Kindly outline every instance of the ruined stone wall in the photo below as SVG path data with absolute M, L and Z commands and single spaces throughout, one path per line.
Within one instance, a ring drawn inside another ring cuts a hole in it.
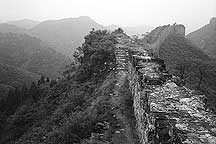
M 128 79 L 130 83 L 130 89 L 133 96 L 133 100 L 134 114 L 136 118 L 137 130 L 139 135 L 139 139 L 141 144 L 171 144 L 175 143 L 182 144 L 180 143 L 201 144 L 215 144 L 216 138 L 215 136 L 216 132 L 216 126 L 215 115 L 210 111 L 204 107 L 204 103 L 203 101 L 205 97 L 204 95 L 199 95 L 193 91 L 183 86 L 177 81 L 178 79 L 166 72 L 166 68 L 163 60 L 153 58 L 148 55 L 147 51 L 137 51 L 139 50 L 134 48 L 130 50 L 134 51 L 133 52 L 132 57 L 128 63 Z
M 198 93 L 185 87 L 181 84 L 181 80 L 177 77 L 170 75 L 167 71 L 163 59 L 152 57 L 152 56 L 144 45 L 140 45 L 122 34 L 118 36 L 119 44 L 117 44 L 116 57 L 118 62 L 117 69 L 122 76 L 118 76 L 120 82 L 122 81 L 121 77 L 126 77 L 129 81 L 129 85 L 133 98 L 133 107 L 136 120 L 136 128 L 139 135 L 139 140 L 141 144 L 180 144 L 184 143 L 197 144 L 215 144 L 216 138 L 216 115 L 204 107 L 204 103 L 205 95 L 196 94 Z M 159 34 L 158 39 L 161 37 L 160 32 L 164 34 L 165 36 L 169 34 L 177 34 L 184 35 L 184 26 L 178 26 L 174 25 L 173 27 L 167 26 L 161 27 L 155 30 L 155 33 Z
M 185 35 L 185 26 L 181 24 L 172 26 L 173 28 L 172 33 L 173 31 L 173 34 L 181 35 L 183 38 Z
M 142 96 L 147 94 L 144 90 L 143 92 L 141 87 L 138 79 L 139 79 L 138 75 L 136 75 L 135 70 L 135 69 L 130 62 L 129 65 L 129 74 L 128 78 L 130 82 L 130 89 L 132 93 L 133 97 L 133 100 L 134 114 L 136 118 L 137 126 L 137 130 L 139 135 L 139 139 L 141 144 L 146 144 L 151 143 L 152 139 L 153 140 L 152 136 L 154 132 L 155 128 L 154 127 L 155 120 L 153 116 L 150 112 L 149 109 L 150 109 L 147 98 Z
M 139 136 L 140 144 L 181 144 L 185 143 L 196 144 L 215 144 L 216 138 L 216 115 L 204 107 L 205 95 L 196 94 L 198 93 L 185 87 L 181 84 L 181 80 L 177 77 L 170 75 L 167 71 L 163 59 L 152 57 L 152 56 L 144 45 L 140 45 L 123 34 L 118 34 L 118 39 L 119 43 L 115 46 L 117 47 L 116 53 L 118 77 L 117 77 L 119 82 L 118 87 L 125 77 L 129 80 L 129 85 L 133 98 L 133 105 L 134 115 L 136 119 L 136 129 Z M 184 35 L 184 26 L 178 26 L 174 25 L 173 27 L 169 26 L 165 26 L 162 28 L 157 28 L 155 33 L 159 34 L 158 38 L 159 40 L 161 36 L 158 29 L 165 31 L 166 32 L 162 32 L 165 36 L 169 34 L 177 34 Z M 131 138 L 127 140 L 132 144 Z M 114 102 L 118 99 L 115 99 Z
M 158 57 L 159 55 L 159 49 L 162 44 L 166 39 L 169 35 L 174 35 L 172 34 L 183 36 L 184 38 L 185 34 L 185 26 L 180 24 L 179 25 L 175 25 L 175 24 L 171 26 L 169 25 L 162 26 L 157 28 L 150 32 L 151 33 L 147 36 L 151 38 L 150 43 L 148 45 L 149 48 L 154 55 L 154 56 Z

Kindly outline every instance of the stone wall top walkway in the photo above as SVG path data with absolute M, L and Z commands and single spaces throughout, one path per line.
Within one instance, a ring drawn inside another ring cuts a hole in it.
M 123 48 L 121 48 L 120 52 L 126 51 L 130 53 L 128 61 L 128 65 L 125 60 L 122 67 L 124 71 L 128 71 L 131 78 L 131 89 L 134 95 L 134 111 L 137 121 L 137 128 L 140 134 L 140 143 L 167 144 L 176 144 L 180 143 L 189 144 L 216 144 L 216 116 L 204 106 L 205 95 L 196 94 L 196 92 L 183 86 L 178 86 L 176 83 L 176 77 L 169 75 L 163 62 L 163 60 L 157 59 L 151 56 L 145 48 L 137 44 L 132 40 L 122 34 L 118 38 L 118 40 L 123 42 L 118 45 Z

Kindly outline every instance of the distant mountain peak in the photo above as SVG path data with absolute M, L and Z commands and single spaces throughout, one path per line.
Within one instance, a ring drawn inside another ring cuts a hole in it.
M 25 18 L 23 19 L 16 20 L 10 21 L 7 22 L 11 22 L 24 21 L 35 22 L 39 22 L 34 20 L 33 20 Z
M 57 21 L 61 21 L 64 20 L 62 21 L 67 20 L 89 20 L 87 21 L 92 20 L 89 16 L 80 16 L 78 17 L 71 17 L 60 19 L 54 20 Z M 52 21 L 52 20 L 51 19 L 51 21 Z
M 51 45 L 56 48 L 57 51 L 63 53 L 63 54 L 68 56 L 72 56 L 74 51 L 76 47 L 80 46 L 83 43 L 84 39 L 83 39 L 85 35 L 87 35 L 92 28 L 97 29 L 104 29 L 104 26 L 98 23 L 89 17 L 87 16 L 79 16 L 81 17 L 67 18 L 55 20 L 50 20 L 42 22 L 33 28 L 32 27 L 31 31 L 35 37 L 39 38 L 47 42 Z
M 77 18 L 82 19 L 92 19 L 88 16 L 80 16 Z
M 77 18 L 73 18 L 73 19 L 83 22 L 91 22 L 98 23 L 90 17 L 88 16 L 81 16 Z

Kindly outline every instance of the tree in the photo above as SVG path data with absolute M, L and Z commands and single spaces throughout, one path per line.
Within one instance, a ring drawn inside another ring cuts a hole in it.
M 15 90 L 10 89 L 8 95 L 6 99 L 5 106 L 5 110 L 7 114 L 8 115 L 12 114 L 15 110 L 17 106 L 18 102 L 17 96 L 15 94 Z
M 23 100 L 22 97 L 23 99 L 21 91 L 19 88 L 15 88 L 15 95 L 16 101 L 15 106 L 18 107 L 23 101 Z
M 36 82 L 32 82 L 31 86 L 28 93 L 30 97 L 34 99 L 35 100 L 37 100 L 38 93 L 38 89 L 35 83 Z
M 199 70 L 199 80 L 197 88 L 198 89 L 200 90 L 201 84 L 203 80 L 204 74 L 204 68 L 203 68 L 200 66 L 198 70 Z
M 77 66 L 75 61 L 74 60 L 71 64 L 66 66 L 66 69 L 63 73 L 63 77 L 67 79 L 70 79 L 73 73 L 74 72 L 75 72 L 78 66 Z
M 118 34 L 119 32 L 119 34 L 124 33 L 123 29 L 119 28 L 117 29 L 112 33 Z
M 51 80 L 50 85 L 51 88 L 55 85 L 57 84 L 56 80 Z
M 26 84 L 24 83 L 21 90 L 21 93 L 23 101 L 25 101 L 28 97 L 27 98 L 28 94 L 28 89 Z
M 41 84 L 45 84 L 45 77 L 42 75 L 40 79 Z
M 47 76 L 46 81 L 48 83 L 50 81 L 48 77 Z
M 115 35 L 109 33 L 108 31 L 104 30 L 98 30 L 96 31 L 92 31 L 86 36 L 85 37 L 85 42 L 82 46 L 81 48 L 83 55 L 82 61 L 80 66 L 79 67 L 78 72 L 79 77 L 76 77 L 79 79 L 83 81 L 87 80 L 91 78 L 99 77 L 103 76 L 106 72 L 109 72 L 109 69 L 114 66 L 115 60 L 114 50 L 116 41 Z
M 83 55 L 82 47 L 78 47 L 77 49 L 76 47 L 76 50 L 73 54 L 74 59 L 73 63 L 75 64 L 79 64 L 82 63 L 83 58 L 84 54 Z
M 37 86 L 40 86 L 41 84 L 41 80 L 39 79 L 37 83 Z
M 178 71 L 178 75 L 183 81 L 186 77 L 187 79 L 188 74 L 187 71 L 189 71 L 190 66 L 189 62 L 188 62 L 185 60 L 182 61 L 182 62 L 177 65 L 176 65 L 175 69 Z

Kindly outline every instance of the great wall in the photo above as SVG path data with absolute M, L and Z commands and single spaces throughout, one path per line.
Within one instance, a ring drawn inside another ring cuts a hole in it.
M 149 40 L 148 38 L 148 42 L 145 43 L 145 49 L 148 49 L 150 53 L 152 53 L 155 57 L 159 57 L 159 49 L 161 45 L 166 39 L 168 36 L 173 34 L 176 35 L 185 36 L 185 26 L 180 24 L 179 25 L 173 24 L 175 25 L 167 25 L 158 27 L 155 29 L 151 31 L 152 32 L 148 34 Z
M 183 25 L 168 25 L 154 29 L 150 34 L 152 40 L 148 43 L 140 45 L 124 33 L 120 33 L 116 34 L 118 42 L 116 45 L 116 75 L 117 79 L 115 91 L 116 90 L 115 96 L 113 102 L 116 103 L 122 98 L 118 96 L 118 89 L 122 86 L 124 81 L 129 81 L 129 88 L 132 94 L 134 115 L 136 119 L 136 129 L 139 141 L 134 141 L 132 137 L 128 136 L 125 143 L 158 144 L 216 144 L 216 136 L 215 115 L 209 110 L 204 107 L 204 101 L 205 96 L 200 94 L 196 94 L 195 91 L 189 89 L 183 86 L 178 86 L 176 83 L 176 77 L 169 74 L 166 69 L 164 61 L 159 58 L 159 48 L 168 35 L 172 34 L 185 35 L 185 29 Z M 133 131 L 129 124 L 125 124 L 127 128 L 125 133 L 129 133 L 126 135 L 131 135 Z M 116 117 L 124 121 L 124 115 L 116 114 Z M 120 133 L 121 129 L 117 132 Z

